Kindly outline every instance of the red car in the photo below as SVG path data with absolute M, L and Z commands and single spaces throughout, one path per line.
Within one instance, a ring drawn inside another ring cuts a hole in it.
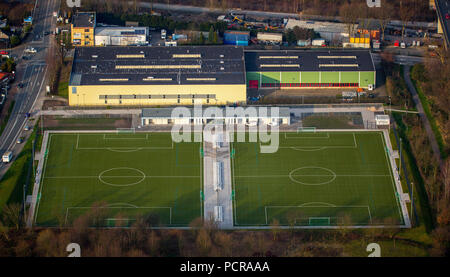
M 450 15 L 448 14 L 446 14 L 445 17 L 447 20 L 450 19 Z
M 8 55 L 8 52 L 6 51 L 0 51 L 0 55 Z

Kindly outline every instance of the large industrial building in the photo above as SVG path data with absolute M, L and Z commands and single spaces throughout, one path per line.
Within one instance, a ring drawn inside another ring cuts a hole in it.
M 207 105 L 223 105 L 246 102 L 246 93 L 244 53 L 242 48 L 233 46 L 223 47 L 205 47 L 193 46 L 188 47 L 78 47 L 75 51 L 69 86 L 69 106 L 109 106 L 190 105 L 199 103 Z
M 337 88 L 343 87 L 354 88 L 364 88 L 371 89 L 375 88 L 376 76 L 376 70 L 371 55 L 369 51 L 311 51 L 286 50 L 282 51 L 245 51 L 246 77 L 247 87 L 252 89 L 267 88 Z

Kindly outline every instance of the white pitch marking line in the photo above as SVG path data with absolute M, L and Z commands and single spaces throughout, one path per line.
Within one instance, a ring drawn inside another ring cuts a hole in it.
M 144 176 L 101 176 L 104 178 L 199 178 L 202 176 Z M 53 176 L 51 177 L 43 177 L 46 179 L 65 179 L 88 178 L 98 178 L 98 176 Z
M 305 174 L 305 175 L 300 174 L 296 174 L 291 176 L 305 176 L 310 177 L 308 176 L 315 177 L 325 177 L 329 176 L 346 177 L 390 177 L 390 175 L 326 175 L 328 174 L 320 175 L 309 175 Z M 251 175 L 253 176 L 234 176 L 237 178 L 266 178 L 264 177 L 270 178 L 289 177 L 289 175 L 261 175 L 255 176 Z
M 300 136 L 296 137 L 298 136 L 290 136 L 286 135 L 289 133 L 284 133 L 285 137 L 285 139 L 329 139 L 330 137 L 328 132 L 324 133 L 327 135 L 326 137 L 322 136 L 303 136 L 305 137 Z M 321 133 L 315 133 L 318 134 L 323 134 Z M 293 134 L 291 133 L 290 133 L 291 135 Z

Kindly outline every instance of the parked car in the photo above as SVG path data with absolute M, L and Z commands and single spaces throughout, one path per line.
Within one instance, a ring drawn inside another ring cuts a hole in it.
M 37 52 L 35 48 L 31 47 L 28 48 L 24 50 L 26 51 L 24 52 L 29 53 L 36 53 Z
M 25 131 L 28 131 L 32 128 L 30 126 L 26 125 L 24 128 Z
M 18 138 L 16 142 L 17 144 L 21 144 L 23 142 L 23 138 L 21 137 L 19 138 Z

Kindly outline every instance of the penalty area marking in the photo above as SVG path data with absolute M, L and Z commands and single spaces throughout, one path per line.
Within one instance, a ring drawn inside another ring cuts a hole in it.
M 80 134 L 77 134 L 76 150 L 106 150 L 118 152 L 132 152 L 142 150 L 173 150 L 174 148 L 174 143 L 175 142 L 171 141 L 171 146 L 151 147 L 79 147 Z M 99 135 L 97 134 L 92 134 L 95 135 Z M 83 134 L 86 135 L 88 134 Z
M 96 207 L 94 208 L 104 209 L 133 209 L 142 210 L 149 209 L 147 210 L 156 209 L 169 209 L 169 225 L 173 224 L 172 223 L 172 207 L 157 207 L 159 206 L 153 207 L 139 207 L 131 204 L 125 203 L 114 203 L 116 204 L 112 204 L 102 207 Z M 66 210 L 65 221 L 64 225 L 67 225 L 68 218 L 70 209 L 71 210 L 83 209 L 86 210 L 91 209 L 94 207 L 85 207 L 82 206 L 78 207 L 67 207 Z M 123 207 L 119 207 L 116 205 L 124 205 Z M 130 219 L 133 220 L 137 220 L 135 219 Z
M 111 135 L 113 134 L 104 134 L 103 137 L 104 140 L 147 140 L 149 139 L 148 134 L 145 134 L 145 137 L 144 137 L 138 138 L 140 137 L 134 138 L 123 138 L 115 137 L 117 138 L 111 137 L 107 137 L 107 135 Z M 114 135 L 119 136 L 119 134 L 114 134 Z M 136 134 L 131 134 L 134 135 Z
M 300 151 L 318 151 L 328 149 L 354 149 L 358 148 L 357 142 L 356 138 L 355 133 L 352 133 L 353 139 L 353 145 L 343 146 L 293 146 L 283 146 L 273 147 L 276 151 L 278 148 L 283 149 L 290 149 Z M 261 149 L 262 146 L 266 147 L 270 147 L 269 146 L 265 146 L 261 143 L 259 143 Z M 306 137 L 309 138 L 315 138 L 313 137 Z M 286 132 L 285 135 L 286 137 Z M 316 137 L 319 138 L 321 137 Z
M 349 146 L 280 146 L 272 147 L 276 150 L 281 149 L 290 149 L 300 151 L 318 151 L 326 149 L 354 149 L 358 148 L 357 142 L 356 140 L 355 133 L 352 133 L 353 137 L 353 145 Z M 260 149 L 263 145 L 266 149 L 270 145 L 264 145 L 261 143 L 259 143 Z
M 368 205 L 335 205 L 330 203 L 322 202 L 308 202 L 297 206 L 264 206 L 265 212 L 266 225 L 270 224 L 269 223 L 268 216 L 268 209 L 289 209 L 294 208 L 296 209 L 301 208 L 299 209 L 306 208 L 338 208 L 336 209 L 343 208 L 348 208 L 353 209 L 351 208 L 363 209 L 367 208 L 367 211 L 370 222 L 372 225 L 372 218 L 370 208 Z M 332 218 L 334 217 L 329 217 Z
M 330 136 L 329 132 L 325 132 L 311 133 L 303 132 L 305 133 L 284 133 L 285 139 L 329 139 L 330 137 Z M 294 136 L 301 134 L 308 134 L 311 136 Z M 326 136 L 320 136 L 317 134 L 326 134 Z M 314 135 L 318 135 L 319 136 L 314 136 Z M 294 134 L 296 135 L 293 135 Z

